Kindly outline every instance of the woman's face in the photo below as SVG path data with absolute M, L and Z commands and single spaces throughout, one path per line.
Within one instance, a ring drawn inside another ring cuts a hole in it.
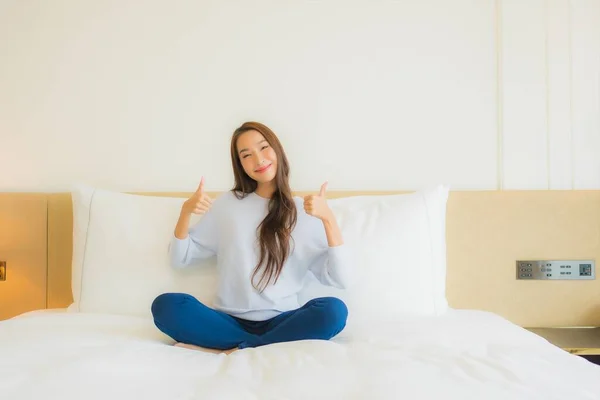
M 259 183 L 265 183 L 270 182 L 275 178 L 277 169 L 277 156 L 274 150 L 261 133 L 254 130 L 249 130 L 238 137 L 236 145 L 239 158 L 244 170 L 248 176 Z

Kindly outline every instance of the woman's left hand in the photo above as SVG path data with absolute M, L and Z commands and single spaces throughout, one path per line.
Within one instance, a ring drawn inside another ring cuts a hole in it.
M 304 209 L 306 213 L 319 219 L 324 220 L 332 217 L 333 214 L 327 203 L 326 197 L 325 196 L 328 182 L 325 182 L 321 187 L 320 191 L 318 195 L 309 195 L 304 197 Z

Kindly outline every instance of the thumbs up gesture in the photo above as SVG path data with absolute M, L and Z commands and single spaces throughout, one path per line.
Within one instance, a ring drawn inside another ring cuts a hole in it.
M 204 177 L 202 177 L 199 185 L 197 189 L 194 193 L 189 199 L 185 201 L 182 207 L 182 213 L 189 214 L 198 214 L 200 215 L 205 213 L 209 210 L 212 205 L 213 201 L 209 196 L 205 194 L 204 189 Z
M 326 198 L 326 191 L 328 183 L 326 181 L 321 187 L 318 195 L 309 195 L 304 197 L 304 209 L 306 213 L 322 220 L 326 219 L 331 217 L 332 213 L 327 203 Z

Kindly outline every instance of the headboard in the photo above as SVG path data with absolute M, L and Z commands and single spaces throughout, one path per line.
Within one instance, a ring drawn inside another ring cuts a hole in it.
M 541 191 L 451 191 L 448 201 L 447 216 L 447 296 L 451 307 L 486 310 L 496 313 L 522 326 L 535 327 L 588 325 L 600 325 L 600 281 L 522 281 L 516 279 L 515 261 L 521 259 L 553 259 L 560 260 L 587 259 L 600 260 L 600 191 L 593 190 L 569 191 Z M 64 307 L 72 302 L 70 283 L 72 242 L 72 207 L 70 193 L 47 194 L 47 308 Z M 369 194 L 389 194 L 402 192 L 339 192 L 327 193 L 330 198 Z M 187 197 L 191 193 L 139 193 L 145 195 Z

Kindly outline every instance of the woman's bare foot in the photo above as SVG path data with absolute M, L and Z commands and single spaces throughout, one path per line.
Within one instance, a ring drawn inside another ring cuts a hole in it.
M 190 344 L 183 343 L 179 342 L 178 342 L 174 344 L 174 346 L 194 350 L 210 353 L 216 354 L 220 354 L 223 353 L 228 355 L 237 350 L 239 350 L 237 348 L 233 348 L 231 349 L 225 350 L 206 348 Z

